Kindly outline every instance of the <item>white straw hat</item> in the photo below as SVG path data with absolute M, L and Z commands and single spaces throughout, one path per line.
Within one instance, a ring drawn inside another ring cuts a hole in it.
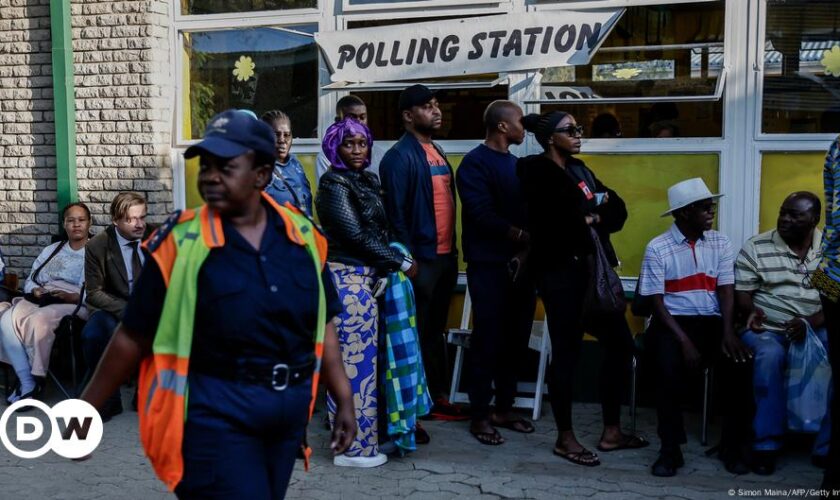
M 668 191 L 669 210 L 663 213 L 662 217 L 669 215 L 674 211 L 680 209 L 693 203 L 699 201 L 712 198 L 716 199 L 722 197 L 722 194 L 712 194 L 704 182 L 701 178 L 694 178 L 682 181 L 670 187 Z

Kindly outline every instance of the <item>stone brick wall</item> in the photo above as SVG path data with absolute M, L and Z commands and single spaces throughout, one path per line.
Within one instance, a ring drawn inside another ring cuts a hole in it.
M 165 0 L 119 1 L 71 0 L 77 142 L 76 146 L 79 198 L 92 208 L 95 233 L 109 223 L 108 207 L 113 196 L 120 191 L 132 190 L 144 193 L 149 201 L 150 222 L 160 221 L 172 208 L 172 173 L 170 158 L 172 80 L 169 57 L 169 2 Z M 56 183 L 50 41 L 49 0 L 0 0 L 0 167 L 0 246 L 10 269 L 20 275 L 27 273 L 33 259 L 58 229 L 58 210 L 55 193 Z

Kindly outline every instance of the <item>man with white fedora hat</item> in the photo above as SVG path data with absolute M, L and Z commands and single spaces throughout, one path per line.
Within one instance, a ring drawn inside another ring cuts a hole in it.
M 736 252 L 728 237 L 712 229 L 715 216 L 716 199 L 722 196 L 711 192 L 701 178 L 693 178 L 678 183 L 668 189 L 669 208 L 662 216 L 673 215 L 674 223 L 666 232 L 653 239 L 647 246 L 640 275 L 639 293 L 650 298 L 654 314 L 646 336 L 646 343 L 656 364 L 658 386 L 657 399 L 658 433 L 661 441 L 660 456 L 651 469 L 654 476 L 672 477 L 684 463 L 680 447 L 686 440 L 680 405 L 686 386 L 686 371 L 717 365 L 719 380 L 724 380 L 723 409 L 726 413 L 721 441 L 721 458 L 730 473 L 742 474 L 749 471 L 741 454 L 743 435 L 749 435 L 749 419 L 745 417 L 749 398 L 747 394 L 737 397 L 749 388 L 749 366 L 750 352 L 735 335 L 733 323 L 734 313 L 734 264 Z M 735 364 L 720 358 L 721 350 Z
M 668 190 L 669 209 L 661 215 L 664 217 L 678 210 L 698 201 L 719 199 L 723 194 L 712 194 L 709 189 L 701 178 L 692 178 L 678 183 L 672 186 Z

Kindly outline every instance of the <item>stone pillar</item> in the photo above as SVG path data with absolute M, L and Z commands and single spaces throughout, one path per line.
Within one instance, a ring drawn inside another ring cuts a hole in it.
M 101 230 L 111 221 L 108 212 L 111 199 L 120 191 L 137 190 L 148 198 L 150 222 L 161 221 L 173 207 L 173 183 L 169 152 L 172 130 L 171 106 L 173 95 L 169 42 L 170 4 L 165 0 L 108 1 L 95 0 L 71 0 L 77 142 L 76 149 L 79 199 L 89 205 L 94 217 L 94 233 Z M 32 261 L 58 230 L 58 210 L 55 193 L 55 160 L 50 40 L 49 0 L 0 0 L 0 167 L 0 245 L 10 271 L 27 274 Z

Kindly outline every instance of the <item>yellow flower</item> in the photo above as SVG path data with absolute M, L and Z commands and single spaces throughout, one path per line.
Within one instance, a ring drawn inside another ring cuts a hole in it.
M 636 68 L 621 68 L 623 69 L 618 69 L 612 72 L 613 76 L 619 79 L 630 79 L 636 76 L 641 73 L 641 70 Z
M 238 81 L 248 81 L 254 74 L 255 64 L 250 56 L 242 56 L 235 62 L 235 68 L 232 73 L 236 77 Z
M 840 77 L 840 45 L 835 45 L 829 50 L 825 50 L 823 54 L 823 58 L 821 59 L 821 63 L 824 68 L 827 75 L 832 75 L 835 77 Z

